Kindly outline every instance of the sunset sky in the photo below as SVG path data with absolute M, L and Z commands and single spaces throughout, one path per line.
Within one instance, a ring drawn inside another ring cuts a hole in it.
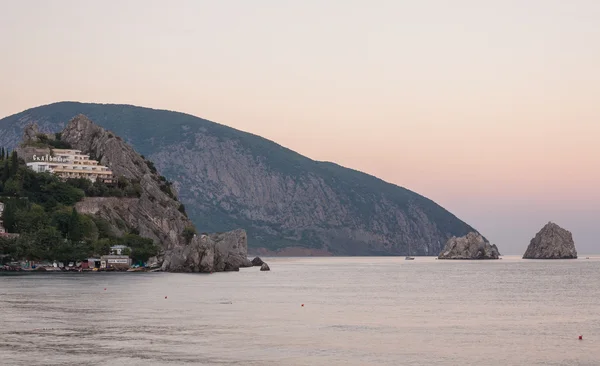
M 522 254 L 532 236 L 550 220 L 572 231 L 579 254 L 600 252 L 600 1 L 590 0 L 436 0 L 301 0 L 188 0 L 158 1 L 0 0 L 0 118 L 40 105 L 65 100 L 107 103 L 123 103 L 185 112 L 266 137 L 314 159 L 331 161 L 378 176 L 431 198 L 479 230 L 505 254 Z

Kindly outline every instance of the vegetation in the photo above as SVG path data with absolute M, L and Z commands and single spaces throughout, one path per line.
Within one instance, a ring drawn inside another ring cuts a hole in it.
M 197 233 L 195 228 L 192 226 L 187 226 L 183 231 L 183 236 L 186 241 L 186 242 L 188 245 L 196 234 Z
M 133 197 L 141 195 L 140 183 L 120 178 L 114 188 L 98 181 L 93 183 L 86 179 L 71 179 L 64 181 L 50 173 L 36 173 L 26 167 L 24 161 L 18 158 L 15 152 L 8 153 L 4 148 L 0 148 L 0 200 L 5 204 L 3 216 L 4 226 L 7 232 L 19 234 L 18 237 L 0 237 L 0 258 L 4 262 L 13 259 L 41 260 L 69 262 L 86 259 L 91 256 L 98 256 L 108 254 L 111 246 L 121 244 L 130 248 L 132 259 L 137 262 L 144 262 L 158 253 L 159 249 L 151 239 L 143 238 L 134 230 L 122 237 L 115 237 L 109 223 L 97 217 L 78 213 L 74 205 L 86 196 L 121 196 Z

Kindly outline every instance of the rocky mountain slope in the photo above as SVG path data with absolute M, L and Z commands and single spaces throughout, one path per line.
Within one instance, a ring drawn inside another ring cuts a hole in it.
M 20 138 L 26 125 L 35 121 L 43 132 L 59 132 L 73 116 L 81 113 L 125 139 L 139 152 L 154 162 L 161 173 L 174 183 L 190 217 L 200 231 L 213 232 L 245 228 L 248 233 L 250 250 L 257 253 L 322 254 L 351 255 L 405 255 L 410 241 L 412 255 L 437 255 L 450 237 L 464 235 L 475 230 L 432 201 L 413 192 L 365 174 L 332 163 L 313 161 L 266 139 L 186 114 L 124 105 L 110 105 L 63 102 L 34 108 L 0 120 L 0 143 L 10 147 Z

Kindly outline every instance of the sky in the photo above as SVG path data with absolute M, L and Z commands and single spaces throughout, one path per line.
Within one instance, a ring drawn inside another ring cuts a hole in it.
M 480 231 L 505 254 L 522 254 L 533 236 L 550 220 L 572 231 L 579 254 L 600 252 L 600 0 L 423 0 L 415 1 L 389 0 L 253 0 L 122 0 L 93 1 L 67 0 L 0 0 L 0 118 L 38 105 L 67 100 L 106 103 L 122 103 L 185 112 L 265 137 L 311 158 L 333 162 L 372 174 L 431 198 Z

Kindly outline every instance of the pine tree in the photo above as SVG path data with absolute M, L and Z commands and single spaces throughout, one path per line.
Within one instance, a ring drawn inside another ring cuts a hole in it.
M 4 183 L 9 179 L 10 175 L 10 171 L 9 164 L 8 160 L 4 160 L 4 164 L 2 170 L 2 183 Z
M 16 173 L 19 167 L 18 157 L 16 151 L 12 151 L 11 158 L 11 173 L 14 174 Z
M 82 233 L 80 220 L 79 215 L 74 207 L 73 207 L 71 216 L 69 220 L 69 225 L 68 223 L 69 228 L 68 237 L 71 241 L 76 242 L 80 241 L 82 238 Z
M 4 160 L 5 156 L 5 150 L 3 146 L 0 151 L 0 159 L 3 160 Z

